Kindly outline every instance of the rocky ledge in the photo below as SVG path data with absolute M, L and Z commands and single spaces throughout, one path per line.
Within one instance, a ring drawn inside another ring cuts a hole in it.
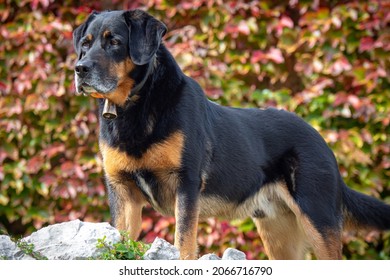
M 104 239 L 106 244 L 114 244 L 120 242 L 121 238 L 119 231 L 107 223 L 97 223 L 83 222 L 79 220 L 72 221 L 53 225 L 43 228 L 22 239 L 16 244 L 8 235 L 0 235 L 0 259 L 19 260 L 33 260 L 37 258 L 46 258 L 51 260 L 96 259 L 103 252 L 97 247 L 98 239 Z M 175 260 L 179 259 L 179 252 L 173 245 L 162 239 L 156 238 L 148 251 L 144 255 L 144 260 Z M 214 254 L 208 254 L 199 258 L 199 260 L 246 260 L 245 253 L 235 249 L 229 248 L 223 254 L 222 259 Z M 26 248 L 20 249 L 22 243 L 24 248 L 31 246 L 33 253 L 27 254 Z

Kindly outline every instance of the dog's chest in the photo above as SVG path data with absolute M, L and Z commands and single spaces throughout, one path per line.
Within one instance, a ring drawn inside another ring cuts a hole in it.
M 177 173 L 181 165 L 183 145 L 184 145 L 184 135 L 180 132 L 173 133 L 163 141 L 151 145 L 147 151 L 140 157 L 132 156 L 118 148 L 109 146 L 104 140 L 99 143 L 103 161 L 103 165 L 105 173 L 110 183 L 116 187 L 126 188 L 129 180 L 134 181 L 150 203 L 158 210 L 165 214 L 172 214 L 174 207 L 176 189 L 178 185 L 179 181 Z
M 142 172 L 138 172 L 132 175 L 132 179 L 133 178 L 137 186 L 141 191 L 144 195 L 147 200 L 153 207 L 156 210 L 164 215 L 168 215 L 170 216 L 174 215 L 176 195 L 176 191 L 180 181 L 178 175 L 177 171 L 172 170 L 170 171 L 161 170 L 153 172 L 146 171 Z
M 106 173 L 110 175 L 114 176 L 123 171 L 130 172 L 130 173 L 142 170 L 152 170 L 156 171 L 161 170 L 171 170 L 180 168 L 182 156 L 182 152 L 184 143 L 184 135 L 180 132 L 175 132 L 163 141 L 152 144 L 141 157 L 132 156 L 116 147 L 112 147 L 103 140 L 99 143 L 103 159 L 103 165 Z

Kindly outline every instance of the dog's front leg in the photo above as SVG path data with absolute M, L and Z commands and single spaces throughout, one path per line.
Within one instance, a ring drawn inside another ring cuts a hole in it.
M 198 255 L 197 248 L 197 235 L 199 211 L 199 195 L 198 188 L 193 184 L 188 185 L 184 184 L 178 188 L 176 196 L 175 215 L 176 220 L 175 239 L 175 246 L 179 249 L 180 253 L 180 259 L 184 260 L 188 260 L 197 259 Z
M 113 225 L 120 231 L 127 231 L 131 240 L 136 240 L 139 236 L 141 231 L 142 221 L 142 210 L 145 203 L 146 203 L 140 191 L 135 186 L 134 181 L 127 184 L 116 184 L 108 183 L 107 186 L 111 216 Z

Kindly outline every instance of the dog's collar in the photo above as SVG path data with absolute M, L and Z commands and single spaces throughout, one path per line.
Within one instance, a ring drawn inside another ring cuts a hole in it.
M 148 68 L 144 77 L 142 81 L 135 86 L 131 91 L 127 99 L 127 100 L 131 100 L 143 87 L 148 79 L 151 73 L 152 73 L 156 66 L 157 60 L 155 55 L 153 59 L 153 60 L 149 63 Z M 104 104 L 102 116 L 106 119 L 107 119 L 111 120 L 116 118 L 117 116 L 117 110 L 116 105 L 107 99 L 105 99 Z
M 129 97 L 130 98 L 134 96 L 136 94 L 142 89 L 150 75 L 152 73 L 156 66 L 157 62 L 156 56 L 154 56 L 154 58 L 149 63 L 148 68 L 144 77 L 142 81 L 137 84 L 131 91 Z

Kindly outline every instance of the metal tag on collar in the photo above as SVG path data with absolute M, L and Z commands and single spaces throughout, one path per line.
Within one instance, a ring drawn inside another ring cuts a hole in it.
M 116 105 L 112 102 L 107 99 L 106 98 L 104 102 L 104 106 L 103 110 L 102 115 L 105 119 L 109 119 L 111 120 L 116 118 L 117 116 L 117 114 Z

